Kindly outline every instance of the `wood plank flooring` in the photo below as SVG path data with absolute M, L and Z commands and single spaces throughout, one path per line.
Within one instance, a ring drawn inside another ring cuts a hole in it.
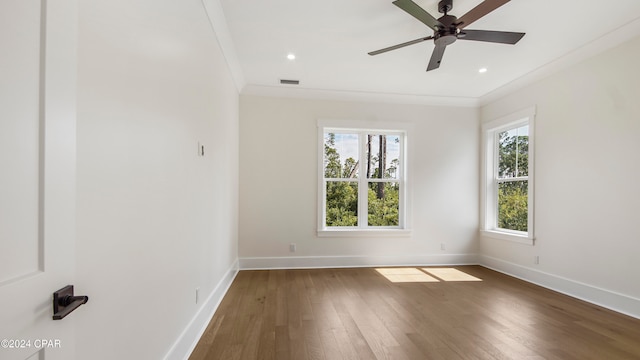
M 191 356 L 189 360 L 271 359 L 275 360 L 436 359 L 452 360 L 481 359 L 506 359 L 595 360 L 640 359 L 640 320 L 629 317 L 525 282 L 479 266 L 462 266 L 453 268 L 483 281 L 448 281 L 433 275 L 433 282 L 392 282 L 373 268 L 251 271 L 240 271 Z M 412 271 L 423 272 L 422 268 L 408 268 Z M 392 279 L 404 280 L 401 274 Z

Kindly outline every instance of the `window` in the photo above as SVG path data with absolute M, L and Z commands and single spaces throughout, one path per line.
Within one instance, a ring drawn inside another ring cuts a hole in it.
M 485 150 L 484 156 L 483 199 L 484 230 L 486 235 L 532 244 L 533 238 L 533 132 L 533 125 L 535 109 L 532 108 L 489 123 L 483 127 Z
M 405 230 L 405 169 L 404 158 L 406 137 L 404 131 L 392 130 L 320 127 L 319 170 L 320 174 L 319 189 L 319 224 L 318 228 L 320 232 L 338 232 L 382 230 Z

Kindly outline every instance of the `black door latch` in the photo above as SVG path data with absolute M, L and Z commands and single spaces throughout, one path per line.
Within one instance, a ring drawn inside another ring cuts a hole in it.
M 88 296 L 75 296 L 74 294 L 73 285 L 68 285 L 53 293 L 53 320 L 61 320 L 80 306 L 88 302 Z

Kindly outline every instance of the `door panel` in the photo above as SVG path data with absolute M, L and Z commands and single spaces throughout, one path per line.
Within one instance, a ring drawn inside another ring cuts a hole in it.
M 53 360 L 74 358 L 74 337 L 73 314 L 60 321 L 52 320 L 52 293 L 74 281 L 75 245 L 75 124 L 76 42 L 77 12 L 75 0 L 1 0 L 0 5 L 0 100 L 0 250 L 0 360 Z
M 0 252 L 0 285 L 40 270 L 40 235 L 39 208 L 40 196 L 39 185 L 41 164 L 39 155 L 40 145 L 40 54 L 41 4 L 37 1 L 25 1 L 9 0 L 16 4 L 13 11 L 5 11 L 7 4 L 4 0 L 0 5 L 0 23 L 4 27 L 0 34 L 0 42 L 3 53 L 2 66 L 0 70 L 0 109 L 2 109 L 2 122 L 0 122 L 0 160 L 2 175 L 0 179 L 0 235 L 3 248 L 12 250 Z

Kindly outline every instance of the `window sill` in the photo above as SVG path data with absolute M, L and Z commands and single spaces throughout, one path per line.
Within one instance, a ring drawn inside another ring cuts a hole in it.
M 525 235 L 501 231 L 493 230 L 481 230 L 480 233 L 482 236 L 495 239 L 510 241 L 527 245 L 534 245 L 534 239 L 525 234 Z
M 368 230 L 360 229 L 324 229 L 322 230 L 318 230 L 317 233 L 318 237 L 407 237 L 411 236 L 411 230 L 405 229 L 366 229 Z

